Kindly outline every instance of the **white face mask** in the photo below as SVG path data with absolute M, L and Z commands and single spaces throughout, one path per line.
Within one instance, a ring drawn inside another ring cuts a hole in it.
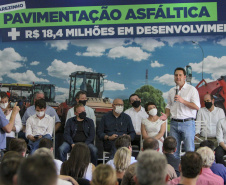
M 156 116 L 157 114 L 157 110 L 158 109 L 154 108 L 150 110 L 149 113 L 151 116 Z
M 124 106 L 116 106 L 115 112 L 118 114 L 121 114 L 123 112 Z
M 36 115 L 39 117 L 40 117 L 44 116 L 45 112 L 43 111 L 40 112 L 36 111 Z
M 6 109 L 8 105 L 8 101 L 7 103 L 0 103 L 0 107 L 4 109 Z

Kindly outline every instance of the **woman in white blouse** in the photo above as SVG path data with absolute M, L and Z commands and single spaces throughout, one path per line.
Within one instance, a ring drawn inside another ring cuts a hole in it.
M 9 99 L 6 93 L 5 92 L 1 92 L 1 95 L 0 106 L 6 117 L 6 119 L 8 119 L 9 120 L 11 116 L 12 112 L 12 108 L 10 108 L 9 103 Z M 6 133 L 6 137 L 11 138 L 15 138 L 15 133 L 18 133 L 22 128 L 22 123 L 21 118 L 19 113 L 17 113 L 14 124 L 12 131 L 10 133 Z M 9 144 L 8 142 L 7 144 Z
M 149 116 L 149 117 L 142 120 L 141 129 L 141 131 L 143 139 L 145 139 L 149 137 L 153 137 L 157 139 L 159 143 L 159 151 L 162 152 L 162 148 L 164 139 L 163 136 L 166 130 L 166 122 L 159 119 L 159 116 L 157 116 L 157 110 L 156 105 L 152 102 L 147 102 L 149 103 L 145 104 L 145 110 Z

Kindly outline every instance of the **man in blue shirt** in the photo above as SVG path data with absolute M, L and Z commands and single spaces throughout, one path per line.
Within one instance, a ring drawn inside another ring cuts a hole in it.
M 10 119 L 11 120 L 7 120 L 4 114 L 0 108 L 0 152 L 1 154 L 0 159 L 3 155 L 3 151 L 2 150 L 6 148 L 6 137 L 5 133 L 9 133 L 11 132 L 14 125 L 16 115 L 19 111 L 20 109 L 17 105 L 17 103 L 14 104 L 16 105 L 14 105 Z
M 124 107 L 124 102 L 120 99 L 115 99 L 113 102 L 113 106 L 112 104 L 113 110 L 109 112 L 102 117 L 101 122 L 98 127 L 97 130 L 97 134 L 101 141 L 102 140 L 103 140 L 104 150 L 108 152 L 110 152 L 110 159 L 112 159 L 116 151 L 115 145 L 115 141 L 118 137 L 119 136 L 127 134 L 131 137 L 131 141 L 133 140 L 136 134 L 133 126 L 132 123 L 130 116 L 124 113 L 123 111 Z
M 89 147 L 91 155 L 91 162 L 95 165 L 97 165 L 97 157 L 98 159 L 97 152 L 97 148 L 93 145 L 94 141 L 95 133 L 94 124 L 93 120 L 87 117 L 86 116 L 85 108 L 82 104 L 78 104 L 74 106 L 74 117 L 68 119 L 66 123 L 66 126 L 64 132 L 64 142 L 59 148 L 59 154 L 60 160 L 64 161 L 66 160 L 67 152 L 68 154 L 77 142 L 81 142 L 85 143 Z

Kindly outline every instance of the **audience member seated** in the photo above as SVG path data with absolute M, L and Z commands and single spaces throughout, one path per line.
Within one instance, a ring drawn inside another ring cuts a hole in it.
M 168 180 L 167 169 L 167 162 L 166 157 L 162 154 L 156 151 L 152 150 L 147 150 L 143 152 L 141 152 L 138 156 L 137 160 L 136 173 L 134 179 L 137 185 L 161 185 L 165 184 Z
M 151 102 L 147 102 L 149 103 L 145 104 L 145 111 L 148 113 L 149 117 L 142 120 L 141 125 L 141 131 L 143 139 L 145 139 L 149 137 L 154 137 L 158 140 L 159 144 L 160 153 L 161 151 L 162 153 L 162 148 L 164 139 L 163 137 L 165 133 L 166 129 L 166 122 L 160 119 L 159 120 L 159 116 L 157 116 L 157 108 L 155 104 L 156 103 Z
M 215 157 L 213 152 L 210 148 L 206 147 L 202 147 L 198 149 L 197 152 L 201 156 L 202 160 L 202 171 L 197 180 L 197 184 L 204 185 L 208 184 L 215 185 L 223 185 L 224 183 L 223 178 L 213 173 L 210 168 L 214 161 Z M 170 184 L 177 184 L 180 182 L 181 184 L 180 178 L 181 177 L 174 179 L 171 181 L 169 182 L 173 182 Z M 190 161 L 191 164 L 194 161 Z M 184 175 L 182 171 L 182 176 Z M 197 161 L 196 163 L 198 163 Z
M 181 157 L 180 169 L 181 173 L 180 173 L 181 175 L 178 185 L 196 185 L 197 180 L 199 176 L 202 172 L 202 164 L 203 162 L 201 156 L 196 152 L 186 152 L 186 154 Z M 178 182 L 178 179 L 171 180 L 169 184 L 172 184 L 172 181 L 177 180 Z M 203 185 L 206 185 L 205 182 Z M 201 185 L 203 184 L 199 184 Z
M 30 117 L 36 114 L 35 102 L 38 100 L 43 99 L 45 98 L 44 93 L 43 91 L 36 91 L 34 95 L 34 105 L 28 107 L 22 118 L 23 129 L 20 133 L 19 131 L 18 137 L 21 138 L 25 139 L 25 140 L 28 144 L 28 141 L 26 137 L 25 130 L 26 132 L 26 123 L 29 117 Z M 51 117 L 55 117 L 55 131 L 56 131 L 60 128 L 61 124 L 61 122 L 55 110 L 55 109 L 50 106 L 47 105 L 46 108 L 45 114 L 49 115 Z
M 132 152 L 131 140 L 130 136 L 126 135 L 122 135 L 124 136 L 120 136 L 116 139 L 115 144 L 115 146 L 117 150 L 122 147 L 126 147 L 127 148 Z M 114 168 L 115 168 L 114 164 L 114 160 L 112 159 L 110 160 L 106 163 L 110 165 Z M 136 162 L 136 161 L 135 157 L 131 156 L 131 163 L 129 164 L 132 164 Z
M 48 158 L 52 160 L 54 159 L 53 154 L 49 149 L 45 148 L 40 148 L 36 150 L 33 154 L 33 156 L 40 157 L 40 156 L 44 158 Z M 71 177 L 70 176 L 58 175 L 57 185 L 72 185 L 72 183 L 76 185 L 78 185 L 76 181 Z
M 103 116 L 99 125 L 97 129 L 97 134 L 100 140 L 103 140 L 103 144 L 104 148 L 105 151 L 110 152 L 110 159 L 112 159 L 113 158 L 116 151 L 115 144 L 115 140 L 116 140 L 118 136 L 125 135 L 125 134 L 130 135 L 131 138 L 131 142 L 133 140 L 136 134 L 134 129 L 132 123 L 130 116 L 124 113 L 123 114 L 124 105 L 123 101 L 120 99 L 115 99 L 112 104 L 113 110 L 109 112 Z
M 92 179 L 90 183 L 92 185 L 118 185 L 118 183 L 116 173 L 114 169 L 109 165 L 105 164 L 101 164 L 97 166 L 93 173 Z
M 9 147 L 9 151 L 15 151 L 17 152 L 24 157 L 26 156 L 27 148 L 27 144 L 24 139 L 19 139 L 21 138 L 15 139 L 17 138 L 13 139 L 10 141 Z
M 41 99 L 35 102 L 35 106 L 36 114 L 32 115 L 34 116 L 29 117 L 26 123 L 26 136 L 28 140 L 29 138 L 29 142 L 28 144 L 30 151 L 31 154 L 38 148 L 41 138 L 45 138 L 52 139 L 53 127 L 54 122 L 53 124 L 54 119 L 45 113 L 46 109 L 46 104 L 45 100 Z
M 136 184 L 134 180 L 135 172 L 135 170 L 137 163 L 134 163 L 129 166 L 124 175 L 122 180 L 121 185 L 134 185 Z M 152 137 L 148 137 L 150 138 L 145 139 L 143 143 L 143 146 L 142 151 L 151 150 L 159 151 L 159 145 L 158 141 L 154 138 Z M 169 179 L 167 180 L 171 180 L 177 177 L 176 173 L 174 169 L 171 165 L 167 164 L 166 168 Z
M 23 157 L 16 152 L 12 151 L 8 151 L 3 157 L 0 166 L 0 184 L 3 185 L 13 185 L 13 178 L 16 173 L 18 168 L 20 165 L 22 161 Z
M 48 149 L 51 153 L 52 154 L 51 157 L 53 157 L 57 170 L 57 174 L 60 175 L 60 170 L 62 165 L 62 161 L 58 160 L 59 159 L 54 159 L 53 152 L 53 144 L 52 140 L 46 138 L 42 138 L 40 141 L 39 146 L 39 148 L 44 148 Z
M 17 178 L 15 178 L 15 183 L 13 184 L 22 185 L 67 185 L 71 185 L 71 183 L 66 181 L 59 178 L 58 178 L 55 165 L 51 157 L 46 155 L 45 158 L 44 156 L 35 154 L 37 155 L 34 155 L 30 156 L 23 161 L 19 168 L 17 172 Z
M 198 110 L 197 117 L 196 122 L 197 120 L 196 130 L 196 134 L 199 138 L 201 136 L 202 138 L 200 139 L 205 139 L 205 135 L 206 136 L 213 141 L 214 141 L 215 146 L 217 146 L 216 133 L 216 127 L 219 120 L 225 118 L 225 114 L 222 108 L 216 107 L 214 105 L 214 99 L 212 95 L 208 94 L 207 93 L 204 97 L 205 107 L 203 107 Z M 204 121 L 205 122 L 201 124 L 205 124 L 207 129 L 201 129 L 201 125 L 200 121 Z
M 226 168 L 226 164 L 223 158 L 226 153 L 226 118 L 224 118 L 218 121 L 217 126 L 216 135 L 219 146 L 217 147 L 215 151 L 216 163 L 220 163 L 224 165 Z
M 75 143 L 70 154 L 70 156 L 68 160 L 62 163 L 60 175 L 68 175 L 72 177 L 76 180 L 79 178 L 84 178 L 90 180 L 92 179 L 92 173 L 95 168 L 95 166 L 91 163 L 90 162 L 90 154 L 89 149 L 87 145 L 83 143 Z
M 74 106 L 75 113 L 74 111 L 75 116 L 69 119 L 68 119 L 64 132 L 64 142 L 59 148 L 59 152 L 60 160 L 65 161 L 66 161 L 67 152 L 68 153 L 69 153 L 75 144 L 79 142 L 83 142 L 84 143 L 89 147 L 91 155 L 91 161 L 95 166 L 97 163 L 98 156 L 97 151 L 98 153 L 97 149 L 94 145 L 95 131 L 94 124 L 93 120 L 87 117 L 86 116 L 85 108 L 82 104 L 78 104 Z
M 120 148 L 116 151 L 114 158 L 114 164 L 116 171 L 117 177 L 119 184 L 120 185 L 125 172 L 128 168 L 129 164 L 130 166 L 131 156 L 131 152 L 128 148 L 124 147 Z
M 96 124 L 96 117 L 93 109 L 90 107 L 86 105 L 87 99 L 87 95 L 85 91 L 80 91 L 76 93 L 75 98 L 76 104 L 83 104 L 84 108 L 85 106 L 86 117 L 87 117 L 93 120 L 95 126 Z M 73 107 L 69 109 L 67 113 L 66 121 L 66 123 L 68 119 L 73 117 L 75 116 L 74 111 L 75 113 L 74 107 Z
M 226 184 L 226 167 L 222 164 L 216 163 L 215 160 L 210 168 L 214 174 L 221 176 L 224 180 L 224 184 Z M 204 140 L 204 141 L 200 143 L 200 147 L 209 147 L 213 152 L 215 148 L 215 145 L 213 141 L 209 140 Z
M 15 134 L 19 132 L 22 128 L 22 123 L 21 118 L 19 113 L 19 111 L 16 115 L 14 123 L 14 125 L 11 132 L 10 133 L 6 133 L 6 147 L 8 151 L 9 147 L 9 144 L 11 140 L 11 139 L 15 138 Z M 9 99 L 6 93 L 5 92 L 1 92 L 1 95 L 0 106 L 5 115 L 7 120 L 9 120 L 11 116 L 12 112 L 12 108 L 9 103 Z
M 180 176 L 179 168 L 180 160 L 181 159 L 176 158 L 174 155 L 175 152 L 177 147 L 177 142 L 175 138 L 171 136 L 167 136 L 169 137 L 166 137 L 163 143 L 163 152 L 165 155 L 167 159 L 168 163 L 169 164 L 173 167 L 178 177 Z
M 129 98 L 129 102 L 132 107 L 126 110 L 125 109 L 125 113 L 129 115 L 131 118 L 134 129 L 136 133 L 136 135 L 132 143 L 132 145 L 136 145 L 139 146 L 139 150 L 140 150 L 140 146 L 141 132 L 141 123 L 142 119 L 147 118 L 148 118 L 148 115 L 145 110 L 141 105 L 141 101 L 140 97 L 136 94 L 131 94 Z

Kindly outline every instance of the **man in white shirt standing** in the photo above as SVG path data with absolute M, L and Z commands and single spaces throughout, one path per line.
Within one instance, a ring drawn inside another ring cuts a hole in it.
M 178 158 L 180 157 L 180 149 L 181 141 L 184 141 L 185 151 L 194 151 L 195 147 L 194 145 L 195 131 L 195 120 L 197 111 L 200 107 L 200 101 L 198 92 L 196 88 L 190 85 L 185 82 L 186 78 L 186 71 L 182 68 L 176 68 L 174 72 L 174 79 L 176 86 L 171 89 L 168 94 L 168 100 L 167 105 L 165 110 L 165 114 L 162 113 L 160 119 L 165 120 L 171 115 L 170 131 L 170 135 L 176 139 L 177 143 L 177 149 L 174 155 Z
M 87 96 L 85 91 L 81 91 L 77 92 L 77 93 L 75 97 L 76 102 L 79 103 L 80 103 L 84 105 L 87 117 L 93 120 L 93 121 L 96 128 L 96 117 L 94 113 L 94 110 L 91 108 L 87 106 L 86 105 L 87 100 Z M 65 124 L 66 125 L 67 120 L 70 118 L 75 116 L 74 113 L 74 105 L 72 108 L 68 110 Z
M 208 94 L 207 93 L 204 97 L 205 107 L 199 109 L 196 121 L 197 121 L 196 128 L 196 134 L 199 138 L 200 136 L 204 137 L 207 136 L 209 140 L 210 138 L 215 144 L 215 146 L 217 146 L 216 133 L 216 127 L 219 120 L 225 118 L 225 114 L 223 110 L 223 109 L 214 106 L 214 99 L 212 95 Z M 207 129 L 201 129 L 201 124 L 205 124 Z M 205 121 L 203 123 L 199 122 L 201 121 Z
M 53 117 L 48 116 L 50 115 L 45 114 L 46 108 L 46 103 L 44 99 L 40 99 L 35 102 L 35 106 L 36 114 L 33 114 L 35 115 L 29 117 L 26 123 L 26 136 L 29 141 L 28 146 L 29 146 L 31 151 L 30 153 L 32 154 L 38 148 L 41 138 L 44 138 L 51 139 L 53 131 L 53 127 L 54 121 Z
M 129 96 L 129 101 L 132 106 L 132 107 L 126 110 L 125 113 L 129 115 L 131 118 L 134 129 L 136 133 L 135 139 L 132 141 L 132 145 L 136 145 L 140 147 L 141 128 L 141 123 L 142 119 L 147 118 L 148 118 L 148 115 L 145 110 L 141 105 L 141 100 L 137 94 L 133 94 Z

